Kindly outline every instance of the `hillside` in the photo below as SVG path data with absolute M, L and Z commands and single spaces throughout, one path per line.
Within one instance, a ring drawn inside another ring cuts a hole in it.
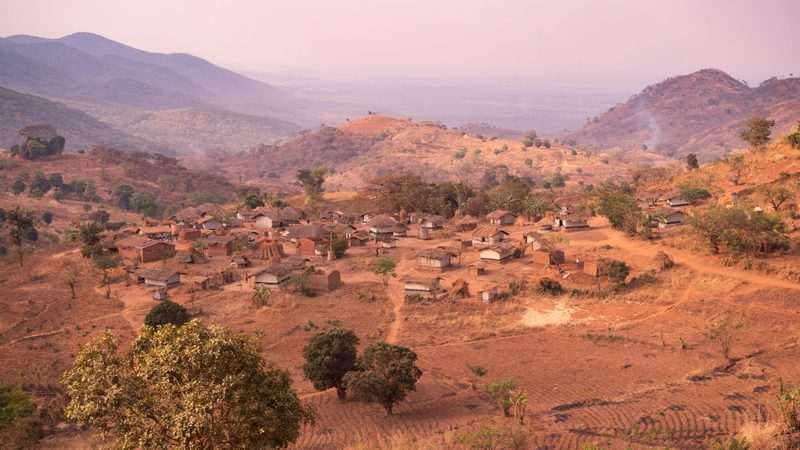
M 672 164 L 667 158 L 643 151 L 627 155 L 611 155 L 597 156 L 556 144 L 549 149 L 537 148 L 524 149 L 520 141 L 473 136 L 459 130 L 452 130 L 436 122 L 421 122 L 371 115 L 336 127 L 323 127 L 315 132 L 307 132 L 282 145 L 260 146 L 243 153 L 216 153 L 213 158 L 187 160 L 186 163 L 208 168 L 217 167 L 232 176 L 241 175 L 251 179 L 282 178 L 285 182 L 292 181 L 296 169 L 325 166 L 333 170 L 326 183 L 328 190 L 351 190 L 359 187 L 367 180 L 376 176 L 407 172 L 416 173 L 431 181 L 454 180 L 461 179 L 475 183 L 479 181 L 487 169 L 507 169 L 510 174 L 537 180 L 560 173 L 567 179 L 567 183 L 593 183 L 625 175 L 628 167 L 636 162 L 654 165 Z
M 800 114 L 800 78 L 772 79 L 752 88 L 719 70 L 707 69 L 687 75 L 674 77 L 648 87 L 624 103 L 611 108 L 605 113 L 589 121 L 582 129 L 563 134 L 565 140 L 575 139 L 580 145 L 590 145 L 602 148 L 617 148 L 628 151 L 645 147 L 649 150 L 664 154 L 683 155 L 694 152 L 703 160 L 708 161 L 744 146 L 737 136 L 742 121 L 753 116 L 766 116 L 776 121 L 773 138 L 793 129 Z
M 50 99 L 82 111 L 102 121 L 141 137 L 158 139 L 166 147 L 211 149 L 238 136 L 244 137 L 236 146 L 275 142 L 288 137 L 302 127 L 293 123 L 317 124 L 328 115 L 313 111 L 308 100 L 296 96 L 288 91 L 251 79 L 189 54 L 160 54 L 139 50 L 90 33 L 77 33 L 57 39 L 47 39 L 30 36 L 13 36 L 0 39 L 0 86 Z M 102 142 L 122 149 L 128 145 L 125 140 Z M 177 112 L 189 108 L 201 108 L 203 112 Z M 200 119 L 196 124 L 187 125 L 186 121 Z M 221 134 L 216 140 L 209 141 L 209 136 Z M 92 136 L 80 136 L 84 140 L 91 140 Z M 153 114 L 161 111 L 171 111 L 165 114 Z
M 84 150 L 94 145 L 115 146 L 121 148 L 168 152 L 167 147 L 127 134 L 80 111 L 40 97 L 20 93 L 0 87 L 0 146 L 9 147 L 19 142 L 18 130 L 27 125 L 38 123 L 52 123 L 66 139 L 66 148 L 71 151 Z
M 131 133 L 158 142 L 168 143 L 180 152 L 202 149 L 224 148 L 229 149 L 247 149 L 262 143 L 276 142 L 301 130 L 298 126 L 290 122 L 236 113 L 216 108 L 204 107 L 156 111 L 131 124 L 123 127 Z

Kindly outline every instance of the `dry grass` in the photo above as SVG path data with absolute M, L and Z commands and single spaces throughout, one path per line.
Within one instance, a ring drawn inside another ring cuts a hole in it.
M 743 424 L 739 432 L 739 437 L 745 440 L 750 446 L 750 450 L 776 450 L 784 448 L 780 441 L 780 437 L 781 427 L 779 423 L 775 422 L 760 423 L 752 422 L 748 422 Z

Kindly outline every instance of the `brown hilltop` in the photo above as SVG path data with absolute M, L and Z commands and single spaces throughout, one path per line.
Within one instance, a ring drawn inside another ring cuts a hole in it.
M 753 116 L 765 116 L 775 120 L 774 137 L 793 129 L 800 114 L 800 78 L 770 79 L 753 88 L 719 70 L 706 69 L 691 74 L 673 77 L 647 88 L 624 103 L 611 108 L 605 113 L 591 120 L 581 129 L 564 134 L 565 139 L 576 139 L 580 145 L 593 145 L 601 148 L 640 149 L 645 145 L 651 150 L 682 155 L 694 152 L 706 161 L 723 155 L 744 144 L 737 137 L 742 121 Z
M 573 149 L 558 143 L 556 139 L 550 138 L 551 148 L 524 148 L 521 141 L 487 136 L 475 136 L 458 129 L 450 129 L 438 122 L 418 121 L 375 115 L 369 115 L 335 127 L 324 126 L 313 132 L 307 132 L 293 140 L 280 145 L 260 146 L 242 154 L 215 154 L 212 163 L 217 168 L 229 174 L 267 185 L 281 180 L 291 181 L 297 169 L 325 166 L 333 170 L 325 182 L 328 190 L 353 190 L 361 187 L 365 181 L 377 176 L 407 172 L 419 174 L 430 181 L 461 180 L 477 183 L 486 169 L 505 166 L 510 174 L 537 180 L 559 172 L 567 178 L 567 183 L 596 183 L 612 177 L 625 175 L 630 163 L 666 164 L 669 160 L 661 156 L 640 151 L 625 155 L 604 155 L 586 154 L 582 149 Z

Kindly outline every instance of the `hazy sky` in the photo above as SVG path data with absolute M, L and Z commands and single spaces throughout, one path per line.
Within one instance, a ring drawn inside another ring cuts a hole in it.
M 754 84 L 771 76 L 800 73 L 800 0 L 585 0 L 581 1 L 487 0 L 292 0 L 240 1 L 198 0 L 184 1 L 162 0 L 0 0 L 0 35 L 29 34 L 54 38 L 79 31 L 91 31 L 147 51 L 191 53 L 235 70 L 247 71 L 427 78 L 542 80 L 649 82 L 707 67 L 717 67 Z

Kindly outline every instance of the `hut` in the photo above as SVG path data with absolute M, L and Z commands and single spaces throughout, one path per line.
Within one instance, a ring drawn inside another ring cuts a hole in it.
M 493 246 L 481 249 L 479 253 L 481 261 L 490 261 L 503 262 L 513 257 L 517 247 L 507 244 L 502 243 Z
M 392 234 L 392 229 L 395 224 L 395 220 L 389 216 L 384 214 L 380 214 L 373 217 L 367 222 L 370 233 L 377 235 L 388 235 Z
M 427 277 L 416 275 L 411 275 L 406 277 L 402 280 L 404 283 L 404 293 L 406 296 L 413 295 L 420 295 L 424 297 L 432 296 L 435 298 L 436 294 L 439 289 L 439 283 L 441 279 L 440 277 Z
M 565 262 L 564 251 L 546 247 L 541 247 L 533 251 L 533 265 L 537 267 L 548 267 L 552 265 L 557 266 Z
M 443 271 L 450 267 L 452 257 L 451 252 L 440 249 L 425 249 L 417 254 L 417 268 L 424 270 Z
M 659 228 L 664 229 L 672 227 L 681 225 L 685 219 L 685 212 L 675 209 L 669 208 L 664 211 L 663 218 L 660 219 L 658 225 Z
M 178 239 L 184 241 L 192 240 L 201 238 L 203 235 L 202 231 L 198 229 L 188 228 L 184 228 L 179 231 Z
M 151 286 L 167 288 L 176 285 L 180 283 L 180 275 L 175 271 L 167 269 L 145 268 L 136 270 L 137 283 Z
M 486 217 L 488 222 L 493 225 L 504 226 L 509 225 L 513 225 L 516 219 L 516 215 L 508 211 L 504 210 L 496 210 L 486 215 Z
M 216 256 L 229 257 L 233 252 L 233 243 L 236 237 L 229 235 L 225 235 L 221 236 L 210 236 L 206 241 L 207 247 L 205 251 L 206 256 Z
M 587 230 L 590 228 L 588 224 L 588 219 L 586 216 L 574 215 L 569 215 L 565 216 L 561 216 L 555 219 L 554 227 L 566 232 L 570 232 Z
M 289 266 L 279 263 L 275 263 L 254 274 L 254 284 L 263 285 L 272 288 L 276 288 L 285 284 L 289 281 L 291 274 L 291 270 Z
M 246 268 L 251 266 L 251 262 L 246 256 L 242 255 L 238 255 L 230 258 L 230 263 L 233 268 L 241 269 Z
M 167 288 L 159 288 L 154 291 L 152 297 L 155 300 L 164 301 L 162 300 L 166 300 L 170 297 L 169 296 Z
M 481 262 L 477 262 L 469 265 L 468 270 L 469 275 L 476 276 L 482 276 L 486 275 L 487 271 L 486 264 Z
M 399 222 L 397 222 L 392 226 L 391 231 L 393 237 L 406 237 L 408 232 L 409 228 L 408 226 Z
M 490 303 L 498 299 L 500 293 L 499 288 L 496 284 L 485 285 L 478 293 L 478 296 L 483 303 Z
M 428 216 L 424 217 L 420 223 L 420 228 L 425 228 L 430 230 L 434 230 L 443 229 L 445 224 L 446 220 L 443 216 L 439 215 Z
M 129 236 L 113 243 L 112 247 L 117 249 L 120 256 L 124 259 L 129 261 L 148 262 L 160 260 L 165 257 L 170 258 L 175 255 L 175 245 L 169 242 L 151 239 L 145 236 Z
M 472 242 L 473 246 L 480 247 L 495 245 L 504 241 L 508 233 L 496 226 L 488 225 L 476 229 L 473 233 L 472 238 Z
M 470 215 L 467 215 L 460 219 L 456 223 L 456 229 L 461 232 L 471 231 L 476 229 L 479 223 L 478 219 Z
M 338 270 L 334 270 L 326 268 L 321 268 L 306 272 L 308 287 L 316 291 L 321 291 L 325 292 L 334 290 L 342 284 L 341 278 L 341 274 Z
M 223 225 L 221 221 L 210 215 L 206 215 L 198 219 L 196 223 L 199 227 L 205 230 L 216 230 L 221 229 Z
M 349 247 L 362 247 L 366 246 L 369 240 L 369 236 L 367 232 L 363 230 L 357 230 L 350 235 L 347 239 Z

